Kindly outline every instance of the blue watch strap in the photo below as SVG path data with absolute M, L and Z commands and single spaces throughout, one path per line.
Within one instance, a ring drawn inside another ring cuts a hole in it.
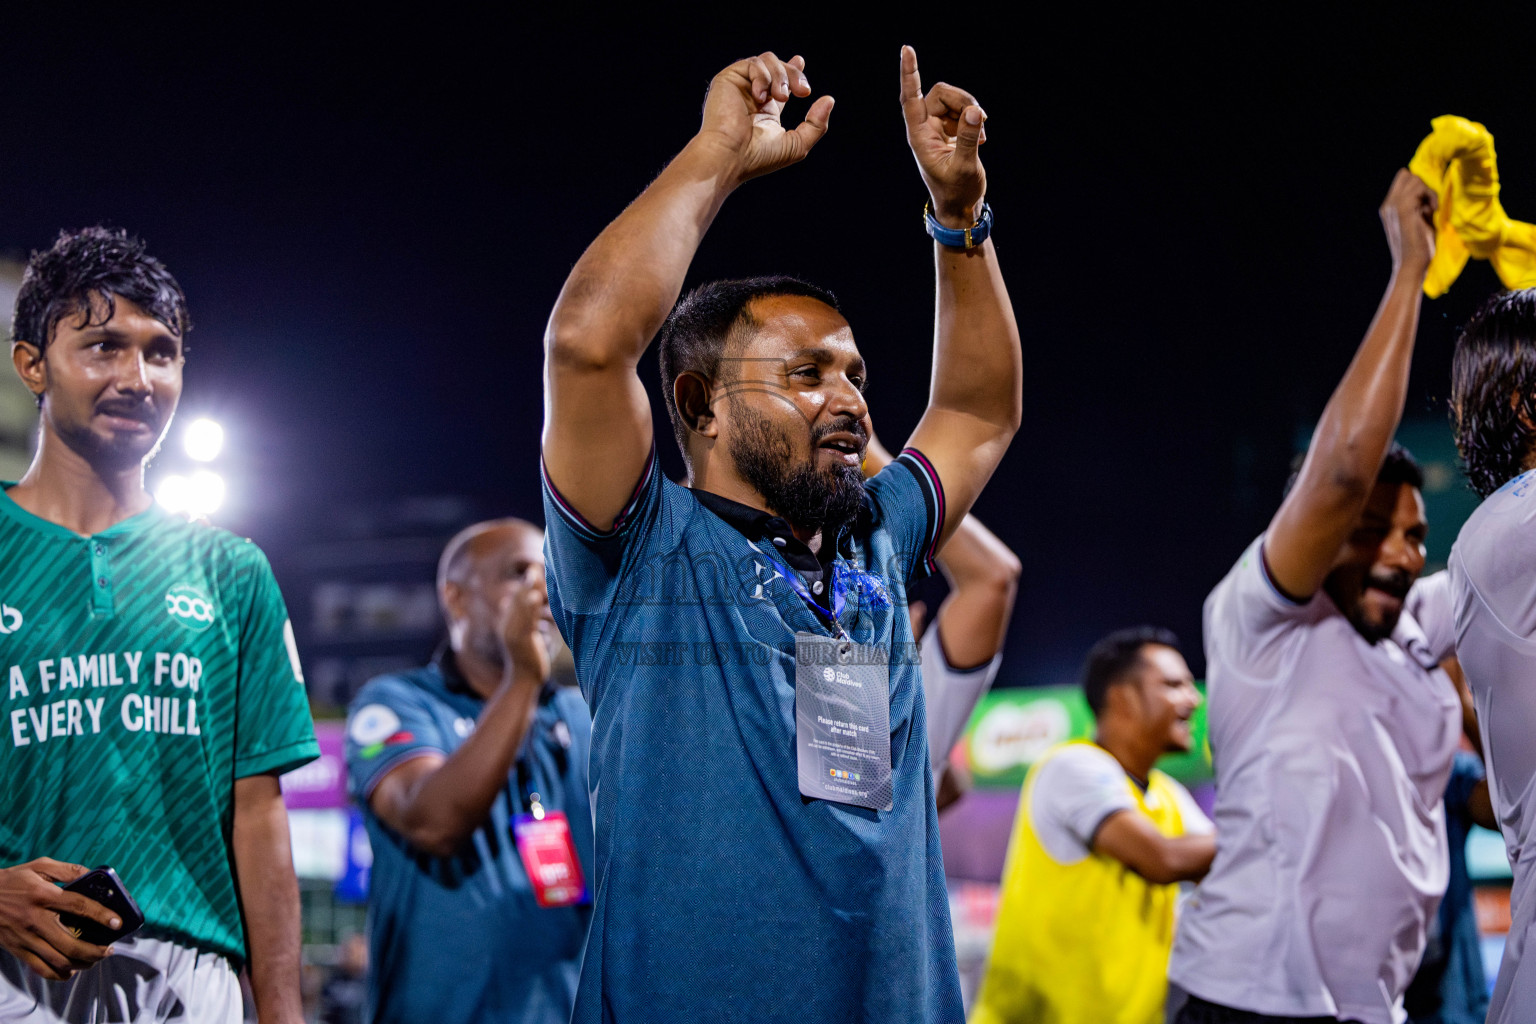
M 990 205 L 984 201 L 981 213 L 975 225 L 962 229 L 954 229 L 946 228 L 937 221 L 932 212 L 930 203 L 925 203 L 924 218 L 927 233 L 938 243 L 947 247 L 969 250 L 980 245 L 989 237 L 993 222 L 993 215 Z

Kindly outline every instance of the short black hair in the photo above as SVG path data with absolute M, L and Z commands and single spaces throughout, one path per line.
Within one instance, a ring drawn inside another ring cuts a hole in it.
M 1098 641 L 1090 650 L 1084 666 L 1082 685 L 1087 702 L 1096 719 L 1101 715 L 1105 707 L 1107 691 L 1114 684 L 1124 681 L 1129 674 L 1141 661 L 1143 647 L 1160 644 L 1178 650 L 1179 640 L 1173 632 L 1164 628 L 1144 625 L 1117 630 Z
M 1495 294 L 1473 315 L 1458 338 L 1453 356 L 1451 377 L 1450 420 L 1468 482 L 1484 498 L 1522 472 L 1536 442 L 1536 332 L 1536 288 Z
M 1407 484 L 1422 492 L 1424 485 L 1423 469 L 1409 449 L 1393 440 L 1386 453 L 1375 483 Z M 1296 484 L 1307 453 L 1303 452 L 1293 457 L 1289 476 L 1282 494 L 1288 495 Z
M 183 290 L 163 264 L 146 252 L 144 243 L 124 230 L 93 226 L 74 231 L 61 231 L 51 249 L 31 253 L 16 300 L 11 336 L 45 351 L 59 322 L 68 316 L 84 316 L 88 326 L 106 322 L 115 314 L 115 298 L 130 300 L 168 328 L 175 335 L 182 338 L 192 327 Z M 105 313 L 99 321 L 92 318 L 99 312 Z
M 716 379 L 726 344 L 736 332 L 758 326 L 749 309 L 753 300 L 774 296 L 800 296 L 815 299 L 841 312 L 837 299 L 831 291 L 791 276 L 776 275 L 712 282 L 698 286 L 678 301 L 661 328 L 658 349 L 664 399 L 678 445 L 686 462 L 689 427 L 682 419 L 676 406 L 673 388 L 677 377 L 686 372 L 693 372 L 711 381 Z

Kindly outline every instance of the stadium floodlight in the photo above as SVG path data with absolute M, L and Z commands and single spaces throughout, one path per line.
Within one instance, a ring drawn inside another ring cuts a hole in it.
M 225 497 L 226 485 L 222 477 L 208 470 L 199 470 L 190 477 L 173 474 L 162 478 L 155 492 L 156 500 L 170 512 L 201 516 L 209 516 L 220 507 Z
M 188 510 L 191 501 L 190 482 L 186 477 L 178 475 L 168 475 L 160 481 L 155 493 L 156 500 L 171 513 L 182 513 Z
M 190 502 L 188 510 L 195 515 L 209 516 L 220 507 L 225 497 L 226 484 L 222 477 L 216 473 L 206 470 L 200 470 L 193 474 L 188 483 Z
M 186 428 L 183 438 L 184 449 L 189 457 L 199 462 L 209 462 L 215 459 L 222 449 L 224 438 L 224 431 L 221 425 L 215 421 L 206 417 L 194 420 Z

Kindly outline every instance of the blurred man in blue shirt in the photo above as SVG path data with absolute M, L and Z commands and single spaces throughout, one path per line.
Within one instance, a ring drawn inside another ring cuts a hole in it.
M 579 692 L 550 685 L 550 629 L 540 529 L 520 520 L 499 520 L 470 527 L 451 540 L 440 560 L 438 586 L 450 642 L 431 664 L 419 670 L 377 677 L 361 689 L 350 710 L 346 748 L 351 792 L 362 806 L 374 854 L 369 897 L 371 964 L 368 1019 L 377 1022 L 460 1024 L 501 1021 L 534 1024 L 567 1024 L 572 1007 L 590 915 L 591 817 L 586 790 L 590 719 Z

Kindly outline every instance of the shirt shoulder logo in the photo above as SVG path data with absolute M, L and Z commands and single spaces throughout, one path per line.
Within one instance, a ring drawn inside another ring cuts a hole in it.
M 382 742 L 400 729 L 402 723 L 394 711 L 385 705 L 377 704 L 369 704 L 357 710 L 352 716 L 348 729 L 348 735 L 359 747 L 368 747 Z
M 216 605 L 204 590 L 191 584 L 180 583 L 171 587 L 166 593 L 165 600 L 167 613 L 186 628 L 200 632 L 210 627 L 216 619 Z
M 17 609 L 8 605 L 0 604 L 0 635 L 6 635 L 14 633 L 21 628 L 23 621 L 22 613 Z

